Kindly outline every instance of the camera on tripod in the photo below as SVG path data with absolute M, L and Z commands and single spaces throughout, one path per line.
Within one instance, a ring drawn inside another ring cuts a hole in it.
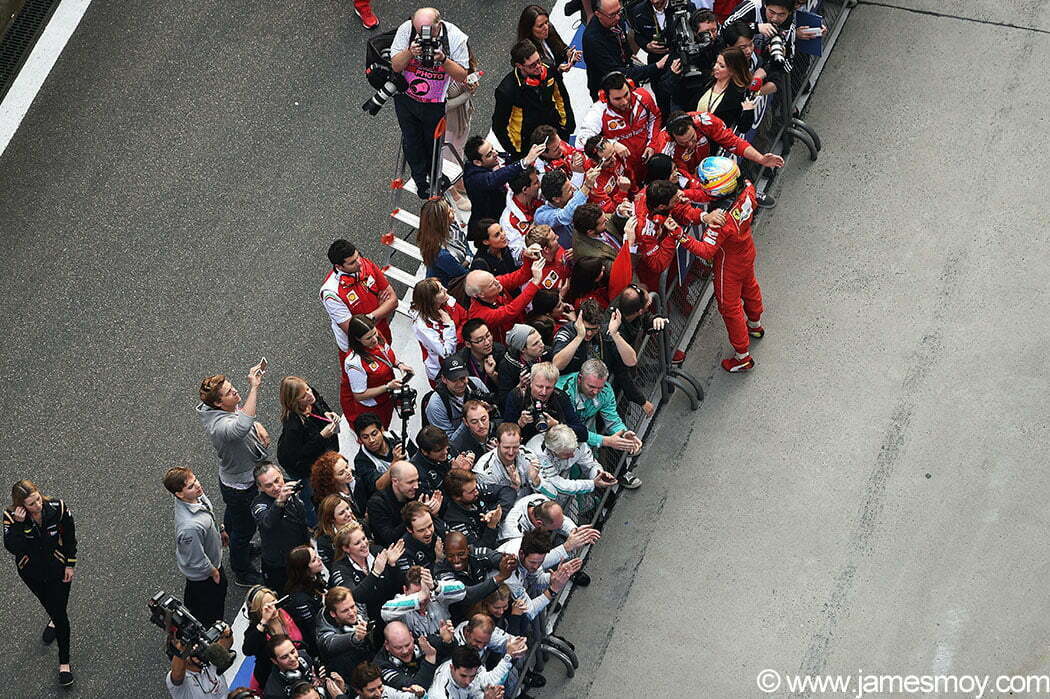
M 714 58 L 711 54 L 713 39 L 709 32 L 695 32 L 692 26 L 691 17 L 695 8 L 689 0 L 669 0 L 666 11 L 671 42 L 674 48 L 672 57 L 681 60 L 683 79 L 697 78 L 703 75 L 713 63 Z
M 237 653 L 219 644 L 219 640 L 229 628 L 223 621 L 218 621 L 210 627 L 204 627 L 181 601 L 170 594 L 159 590 L 147 603 L 151 622 L 180 641 L 182 645 L 181 651 L 170 644 L 167 649 L 169 656 L 179 655 L 184 658 L 193 658 L 203 666 L 212 664 L 220 674 L 226 671 L 233 664 Z
M 418 397 L 418 392 L 406 383 L 411 377 L 406 375 L 403 385 L 397 388 L 393 388 L 389 390 L 395 410 L 402 419 L 408 418 L 414 415 L 416 411 L 416 401 Z

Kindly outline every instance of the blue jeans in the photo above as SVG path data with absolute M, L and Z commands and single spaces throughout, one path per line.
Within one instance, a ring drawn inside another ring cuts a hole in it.
M 254 484 L 250 488 L 242 490 L 229 487 L 220 482 L 220 490 L 225 506 L 223 522 L 229 537 L 230 563 L 235 576 L 240 578 L 246 575 L 259 573 L 252 566 L 250 556 L 250 542 L 256 530 L 256 523 L 251 511 L 251 504 L 257 494 L 257 488 Z

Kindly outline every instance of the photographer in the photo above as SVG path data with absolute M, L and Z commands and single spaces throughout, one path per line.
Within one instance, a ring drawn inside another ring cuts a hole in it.
M 602 84 L 604 77 L 615 71 L 619 71 L 637 84 L 656 79 L 667 63 L 667 54 L 660 58 L 653 64 L 641 66 L 633 63 L 633 56 L 638 52 L 638 48 L 630 34 L 623 16 L 623 7 L 620 0 L 597 0 L 595 13 L 586 26 L 582 40 L 583 56 L 586 64 L 587 84 L 592 101 L 600 100 L 600 90 L 608 90 Z M 578 143 L 581 137 L 577 133 Z
M 186 578 L 184 604 L 204 626 L 208 627 L 224 617 L 227 581 L 222 569 L 222 546 L 228 543 L 228 537 L 216 523 L 212 503 L 204 494 L 203 487 L 190 469 L 182 467 L 173 467 L 166 472 L 163 481 L 164 486 L 174 497 L 176 553 L 178 568 Z
M 199 390 L 200 402 L 195 409 L 217 453 L 219 461 L 219 478 L 220 492 L 225 505 L 223 521 L 230 538 L 230 559 L 235 584 L 246 587 L 263 582 L 261 577 L 251 564 L 250 543 L 256 527 L 250 506 L 257 493 L 252 473 L 257 464 L 268 461 L 270 438 L 265 428 L 256 419 L 258 393 L 265 371 L 261 362 L 248 370 L 249 394 L 241 406 L 241 396 L 224 374 L 208 376 L 201 382 Z
M 669 100 L 660 102 L 661 110 L 665 115 L 680 108 L 695 109 L 703 85 L 709 80 L 713 64 L 719 52 L 724 46 L 719 36 L 718 22 L 714 13 L 708 9 L 698 9 L 694 11 L 688 3 L 677 2 L 679 15 L 672 21 L 678 23 L 685 22 L 694 39 L 688 47 L 677 46 L 672 51 L 673 59 L 668 71 L 662 76 L 662 85 Z M 689 40 L 686 35 L 678 40 Z M 680 31 L 680 27 L 676 27 L 671 31 Z M 686 17 L 684 13 L 686 8 L 689 12 Z
M 295 376 L 285 376 L 280 385 L 280 400 L 282 408 L 282 431 L 278 441 L 278 460 L 292 477 L 304 483 L 303 500 L 307 510 L 307 521 L 310 526 L 316 526 L 316 514 L 313 502 L 315 498 L 309 482 L 311 466 L 320 455 L 331 450 L 337 451 L 339 447 L 340 416 L 331 410 L 322 396 L 302 378 Z M 320 501 L 323 496 L 319 496 L 315 499 Z
M 258 526 L 262 551 L 261 558 L 263 574 L 269 587 L 279 592 L 283 590 L 287 577 L 287 558 L 292 549 L 310 542 L 310 533 L 306 521 L 305 507 L 298 493 L 301 488 L 301 482 L 287 484 L 282 470 L 272 463 L 266 462 L 255 468 L 255 479 L 259 492 L 252 504 L 252 513 Z
M 172 699 L 201 699 L 226 697 L 229 687 L 225 676 L 209 663 L 205 665 L 196 657 L 183 658 L 180 654 L 186 650 L 181 641 L 173 636 L 169 638 L 170 651 L 175 651 L 171 656 L 170 670 L 165 679 L 166 687 Z M 217 643 L 227 650 L 231 649 L 233 642 L 232 630 L 228 625 Z M 203 619 L 197 618 L 203 623 Z
M 588 359 L 582 366 L 577 374 L 570 374 L 561 378 L 557 386 L 566 392 L 589 431 L 588 444 L 594 449 L 603 447 L 636 455 L 643 445 L 635 433 L 627 429 L 617 411 L 616 399 L 612 387 L 608 384 L 609 370 L 600 359 Z M 641 480 L 629 470 L 625 470 L 620 479 L 621 484 L 628 489 L 640 488 Z M 599 433 L 599 417 L 602 427 Z
M 614 475 L 604 470 L 594 457 L 590 448 L 586 443 L 578 442 L 574 433 L 565 425 L 555 425 L 545 434 L 540 459 L 540 492 L 559 502 L 567 515 L 574 520 L 580 520 L 580 514 L 589 509 L 581 504 L 580 497 L 601 489 L 615 486 L 618 482 Z
M 525 388 L 516 390 L 508 394 L 504 416 L 505 421 L 517 423 L 522 431 L 522 439 L 526 441 L 558 424 L 565 424 L 576 434 L 578 441 L 585 442 L 587 438 L 587 430 L 577 415 L 567 395 L 555 386 L 560 373 L 555 365 L 549 362 L 542 362 L 533 365 L 530 371 L 530 380 Z
M 487 388 L 480 379 L 469 376 L 466 365 L 460 356 L 452 355 L 442 360 L 438 384 L 435 390 L 427 393 L 423 398 L 421 403 L 426 422 L 438 428 L 448 435 L 454 436 L 462 427 L 463 407 L 465 401 L 474 398 L 484 400 L 492 400 Z
M 407 384 L 414 372 L 410 366 L 398 360 L 386 338 L 378 332 L 375 322 L 366 315 L 355 315 L 348 323 L 348 335 L 349 349 L 343 364 L 350 395 L 343 400 L 344 417 L 351 423 L 362 413 L 373 413 L 382 420 L 384 428 L 388 428 L 394 412 L 394 401 L 391 392 Z M 395 369 L 402 373 L 402 379 L 395 378 Z
M 402 148 L 420 199 L 428 199 L 432 194 L 439 194 L 443 188 L 441 184 L 428 181 L 434 158 L 434 134 L 439 123 L 445 115 L 448 82 L 450 78 L 459 82 L 467 81 L 469 66 L 468 37 L 458 27 L 441 19 L 440 12 L 433 8 L 419 8 L 412 18 L 399 26 L 390 48 L 392 70 L 401 74 L 408 84 L 408 90 L 394 95 L 394 106 L 402 134 Z

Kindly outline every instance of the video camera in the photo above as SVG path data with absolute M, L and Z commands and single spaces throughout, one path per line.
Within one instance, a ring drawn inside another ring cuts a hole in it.
M 229 627 L 220 620 L 207 629 L 178 598 L 159 590 L 147 603 L 152 623 L 180 641 L 183 647 L 181 651 L 169 643 L 167 650 L 170 657 L 178 655 L 184 658 L 192 658 L 204 665 L 212 664 L 218 673 L 223 673 L 233 664 L 237 654 L 217 642 Z
M 669 0 L 666 10 L 670 38 L 670 43 L 673 47 L 672 59 L 680 59 L 682 66 L 682 78 L 686 79 L 700 77 L 708 71 L 715 60 L 711 51 L 713 40 L 709 32 L 696 33 L 692 27 L 691 16 L 695 8 L 689 0 Z

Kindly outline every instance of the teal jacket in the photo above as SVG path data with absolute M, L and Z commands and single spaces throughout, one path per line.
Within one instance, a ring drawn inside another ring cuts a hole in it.
M 580 419 L 587 428 L 588 432 L 587 444 L 593 448 L 598 448 L 602 446 L 603 435 L 597 432 L 597 417 L 600 413 L 606 435 L 628 429 L 617 412 L 615 394 L 608 381 L 595 398 L 588 398 L 580 394 L 578 387 L 578 372 L 562 376 L 557 382 L 557 386 L 567 394 L 575 408 Z

